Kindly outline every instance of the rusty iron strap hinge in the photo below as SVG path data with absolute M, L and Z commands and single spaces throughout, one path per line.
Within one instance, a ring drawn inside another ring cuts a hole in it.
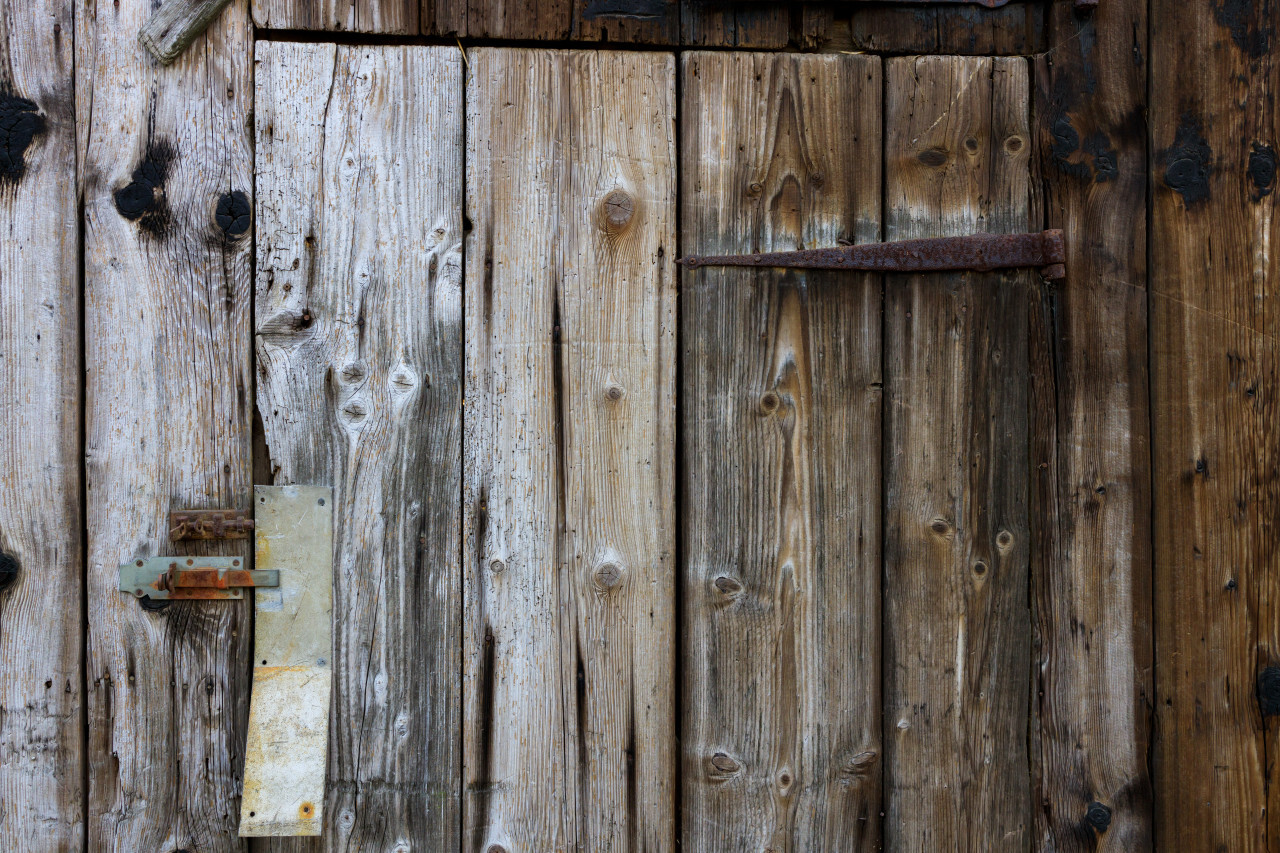
M 1065 278 L 1065 252 L 1063 231 L 1055 229 L 1037 233 L 1021 234 L 980 234 L 952 237 L 930 238 L 802 250 L 718 256 L 687 256 L 679 262 L 690 269 L 709 266 L 779 267 L 819 269 L 839 269 L 878 272 L 988 271 L 1008 268 L 1039 267 L 1044 278 L 1053 281 Z

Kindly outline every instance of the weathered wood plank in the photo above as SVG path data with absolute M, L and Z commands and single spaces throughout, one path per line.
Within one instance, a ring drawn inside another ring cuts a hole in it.
M 850 2 L 844 1 L 831 4 L 805 4 L 800 15 L 800 44 L 806 49 L 827 51 L 852 50 L 897 54 L 914 53 L 925 54 L 1010 55 L 1038 53 L 1046 49 L 1045 22 L 1047 1 L 1014 2 L 994 10 L 979 6 L 941 4 L 932 5 Z M 1071 0 L 1056 0 L 1069 9 Z
M 244 0 L 231 4 L 190 50 L 169 67 L 159 67 L 138 42 L 138 31 L 154 5 L 146 0 L 84 3 L 77 14 L 76 65 L 85 226 L 86 456 L 88 588 L 89 849 L 239 851 L 236 835 L 251 642 L 248 602 L 176 603 L 152 612 L 117 590 L 117 565 L 133 558 L 175 553 L 247 556 L 246 541 L 169 543 L 167 517 L 171 508 L 249 507 L 251 394 L 249 197 L 253 187 L 249 135 L 252 33 Z
M 419 31 L 419 2 L 431 4 L 436 0 L 252 0 L 254 22 L 261 28 L 364 32 L 371 33 L 416 35 Z M 444 5 L 455 0 L 438 0 Z
M 673 57 L 655 53 L 488 50 L 469 54 L 468 153 L 467 350 L 466 468 L 465 765 L 468 850 L 673 850 L 675 809 L 673 678 L 675 187 Z
M 572 37 L 579 40 L 614 43 L 641 43 L 675 45 L 680 42 L 681 0 L 575 0 L 573 7 L 574 19 Z
M 885 333 L 886 434 L 885 439 L 885 837 L 890 850 L 1026 850 L 1031 840 L 1031 783 L 1026 742 L 1029 724 L 1031 628 L 1028 605 L 1029 553 L 1028 321 L 1036 272 L 887 277 Z M 1028 63 L 1020 59 L 921 57 L 887 61 L 885 184 L 887 240 L 971 232 L 1025 232 L 1030 226 Z
M 79 240 L 75 161 L 72 36 L 74 4 L 65 0 L 24 0 L 0 6 L 0 277 L 0 393 L 5 401 L 6 428 L 0 435 L 0 631 L 0 843 L 2 850 L 81 849 L 84 836 L 84 740 L 82 728 L 82 510 L 81 506 Z
M 256 318 L 259 367 L 258 402 L 277 484 L 330 484 L 335 492 L 334 701 L 323 850 L 358 850 L 400 845 L 427 850 L 456 849 L 460 824 L 460 508 L 461 422 L 462 58 L 456 48 L 371 47 L 266 42 L 259 47 L 257 116 L 258 248 Z
M 1146 227 L 1145 40 L 1146 0 L 1112 0 L 1082 19 L 1066 1 L 1051 5 L 1050 35 L 1057 48 L 1037 62 L 1039 146 L 1049 225 L 1065 230 L 1068 277 L 1043 295 L 1032 330 L 1035 488 L 1033 574 L 1039 638 L 1038 669 L 1040 778 L 1036 836 L 1056 851 L 1152 850 L 1152 795 L 1148 767 L 1152 682 L 1149 400 L 1147 376 Z
M 1275 152 L 1280 134 L 1273 97 L 1280 80 L 1274 40 L 1275 8 L 1270 4 L 1193 4 L 1157 0 L 1151 4 L 1151 119 L 1152 249 L 1150 286 L 1156 656 L 1156 848 L 1257 851 L 1273 847 L 1280 827 L 1275 822 L 1276 698 L 1280 660 L 1280 557 L 1276 532 L 1280 455 L 1274 401 L 1280 390 L 1277 296 L 1280 270 L 1275 253 Z
M 740 3 L 733 0 L 681 0 L 681 44 L 689 46 L 757 48 L 782 48 L 788 45 L 790 34 L 791 15 L 788 5 L 780 3 Z
M 526 2 L 522 0 L 423 0 L 423 20 L 430 14 L 437 20 L 436 32 L 447 33 L 450 25 L 458 32 L 472 37 L 541 40 L 560 40 L 569 38 L 573 24 L 575 0 L 546 0 L 542 2 Z
M 683 849 L 688 851 L 880 849 L 881 289 L 878 277 L 845 273 L 708 268 L 685 274 L 682 371 L 684 536 L 683 691 Z M 880 237 L 882 67 L 875 57 L 694 53 L 685 56 L 683 104 L 683 251 L 700 254 L 783 249 L 875 241 Z
M 139 33 L 139 41 L 161 64 L 169 64 L 187 48 L 229 4 L 230 0 L 168 0 L 148 18 Z

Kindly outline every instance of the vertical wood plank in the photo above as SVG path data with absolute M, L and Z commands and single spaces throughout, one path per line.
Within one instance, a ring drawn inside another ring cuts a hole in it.
M 1152 689 L 1150 426 L 1147 373 L 1146 228 L 1145 46 L 1147 5 L 1145 0 L 1115 0 L 1081 18 L 1066 2 L 1049 5 L 1051 41 L 1058 47 L 1037 61 L 1039 154 L 1045 179 L 1048 225 L 1065 230 L 1068 278 L 1044 292 L 1032 332 L 1034 437 L 1034 597 L 1037 606 L 1040 785 L 1036 835 L 1057 851 L 1152 850 L 1152 792 L 1148 767 Z
M 467 253 L 465 496 L 465 753 L 467 850 L 500 851 L 673 849 L 674 845 L 673 603 L 674 377 L 674 63 L 668 54 L 589 53 L 482 49 L 468 55 L 468 216 L 473 226 Z
M 362 32 L 383 34 L 416 35 L 419 31 L 419 12 L 420 0 L 252 0 L 254 23 L 261 28 Z M 432 5 L 436 2 L 451 4 L 457 0 L 421 0 L 422 4 Z
M 705 268 L 684 274 L 682 389 L 684 530 L 682 761 L 684 851 L 880 849 L 881 287 L 876 276 L 824 272 Z M 683 68 L 683 251 L 700 254 L 778 250 L 880 239 L 881 67 L 878 57 L 690 53 Z
M 259 404 L 276 483 L 333 485 L 334 493 L 334 688 L 324 849 L 456 849 L 460 824 L 460 563 L 461 367 L 462 57 L 454 47 L 373 47 L 264 43 L 258 52 L 257 167 L 259 224 L 256 305 Z M 302 842 L 280 840 L 274 849 L 296 849 Z
M 247 556 L 246 542 L 169 543 L 167 513 L 182 506 L 248 509 L 250 498 L 250 431 L 252 396 L 249 337 L 251 153 L 249 135 L 252 33 L 245 1 L 233 3 L 173 66 L 159 67 L 138 43 L 138 31 L 154 4 L 141 0 L 84 3 L 77 14 L 76 70 L 84 207 L 86 450 L 88 586 L 89 849 L 239 851 L 236 829 L 248 691 L 248 656 L 251 639 L 248 602 L 171 603 L 163 610 L 147 610 L 118 591 L 118 563 L 138 557 L 195 553 Z
M 82 728 L 82 510 L 81 505 L 79 235 L 76 188 L 72 50 L 73 4 L 64 0 L 4 3 L 0 15 L 0 230 L 0 393 L 5 401 L 6 428 L 0 435 L 0 490 L 0 725 L 0 850 L 81 849 L 84 836 L 84 740 Z
M 1280 557 L 1276 533 L 1280 454 L 1274 401 L 1280 390 L 1280 367 L 1276 342 L 1280 269 L 1275 254 L 1275 154 L 1280 137 L 1274 100 L 1280 66 L 1275 57 L 1275 4 L 1190 4 L 1158 0 L 1151 5 L 1151 128 L 1152 244 L 1150 297 L 1154 495 L 1154 578 L 1156 641 L 1156 846 L 1160 849 L 1264 850 L 1276 846 L 1276 767 L 1280 668 Z
M 889 277 L 885 285 L 885 624 L 886 846 L 903 850 L 1026 850 L 1031 840 L 1031 789 L 1027 747 L 1030 687 L 1029 553 L 1028 317 L 1036 273 L 1020 272 Z M 1028 64 L 1022 59 L 919 57 L 887 61 L 885 165 L 886 239 L 986 232 L 1021 232 L 1030 228 Z

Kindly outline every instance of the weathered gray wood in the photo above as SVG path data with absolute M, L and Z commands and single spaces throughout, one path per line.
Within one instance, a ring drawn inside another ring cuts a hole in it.
M 256 308 L 259 404 L 276 483 L 333 485 L 335 506 L 334 689 L 325 836 L 314 848 L 456 850 L 460 825 L 460 571 L 462 131 L 462 57 L 455 47 L 362 47 L 264 42 L 258 51 L 257 143 L 258 241 Z M 299 843 L 279 840 L 270 849 L 296 849 Z
M 1036 64 L 1038 148 L 1043 171 L 1048 225 L 1065 230 L 1068 277 L 1042 292 L 1032 334 L 1034 539 L 1033 577 L 1040 646 L 1037 656 L 1040 764 L 1036 838 L 1058 853 L 1082 853 L 1099 849 L 1138 853 L 1152 849 L 1152 792 L 1148 766 L 1152 691 L 1150 427 L 1147 378 L 1146 209 L 1147 186 L 1145 122 L 1137 120 L 1145 103 L 1147 0 L 1106 0 L 1088 18 L 1077 15 L 1069 3 L 1046 4 L 1054 49 Z
M 164 4 L 153 13 L 139 32 L 140 43 L 162 64 L 170 64 L 200 35 L 232 0 L 165 0 Z
M 888 276 L 885 315 L 885 565 L 885 832 L 887 848 L 898 850 L 1026 850 L 1032 841 L 1031 776 L 1027 753 L 1032 641 L 1028 602 L 1029 554 L 1028 320 L 1037 273 Z M 987 232 L 1019 232 L 1031 229 L 1028 68 L 1023 59 L 919 57 L 886 62 L 886 239 Z
M 234 3 L 184 56 L 168 68 L 158 66 L 137 41 L 138 30 L 153 7 L 148 0 L 84 3 L 77 14 L 77 103 L 84 199 L 88 589 L 89 849 L 239 851 L 236 827 L 248 692 L 249 602 L 177 603 L 151 613 L 117 590 L 117 565 L 134 557 L 190 553 L 247 556 L 246 541 L 169 543 L 167 515 L 172 508 L 226 507 L 248 509 L 250 498 L 250 244 L 248 214 L 252 184 L 249 126 L 252 35 L 245 1 Z
M 683 850 L 878 850 L 880 845 L 881 287 L 875 276 L 827 272 L 708 268 L 685 274 L 683 307 L 684 576 L 682 729 Z M 692 53 L 683 60 L 683 251 L 712 254 L 834 245 L 838 239 L 872 242 L 880 238 L 882 64 L 875 57 Z
M 0 268 L 0 394 L 4 399 L 5 427 L 0 433 L 0 814 L 0 850 L 79 850 L 83 844 L 84 816 L 81 643 L 83 627 L 80 403 L 80 322 L 72 62 L 73 3 L 68 0 L 21 0 L 0 4 Z
M 386 34 L 415 35 L 419 30 L 419 0 L 252 0 L 254 22 L 261 28 L 362 32 Z M 451 5 L 461 0 L 438 0 Z M 435 0 L 422 0 L 430 4 Z
M 552 850 L 672 850 L 675 843 L 673 568 L 674 542 L 674 65 L 672 56 L 659 53 L 515 51 L 485 49 L 469 53 L 468 149 L 467 362 L 465 517 L 465 753 L 467 849 L 519 852 Z
M 1155 0 L 1151 5 L 1150 173 L 1151 195 L 1150 359 L 1152 375 L 1154 602 L 1156 677 L 1154 775 L 1156 786 L 1156 849 L 1258 851 L 1272 849 L 1280 833 L 1280 788 L 1275 777 L 1280 744 L 1280 547 L 1280 447 L 1275 400 L 1280 393 L 1280 262 L 1276 208 L 1276 155 L 1280 125 L 1273 99 L 1280 83 L 1275 4 L 1203 4 Z

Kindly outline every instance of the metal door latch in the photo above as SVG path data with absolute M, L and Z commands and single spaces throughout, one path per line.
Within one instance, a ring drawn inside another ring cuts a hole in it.
M 279 587 L 279 570 L 254 571 L 244 568 L 242 559 L 230 557 L 178 557 L 168 556 L 136 560 L 119 566 L 119 589 L 138 598 L 148 598 L 155 600 L 243 600 L 243 589 L 250 587 Z
M 989 271 L 1008 268 L 1039 267 L 1044 278 L 1053 281 L 1065 278 L 1065 249 L 1063 231 L 1054 229 L 1036 233 L 1018 234 L 978 234 L 952 237 L 930 238 L 790 251 L 718 256 L 687 256 L 679 261 L 689 269 L 710 266 L 784 267 L 788 268 L 835 269 L 881 272 Z
M 169 540 L 247 539 L 254 528 L 254 520 L 246 510 L 211 509 L 188 509 L 171 511 L 169 518 Z

